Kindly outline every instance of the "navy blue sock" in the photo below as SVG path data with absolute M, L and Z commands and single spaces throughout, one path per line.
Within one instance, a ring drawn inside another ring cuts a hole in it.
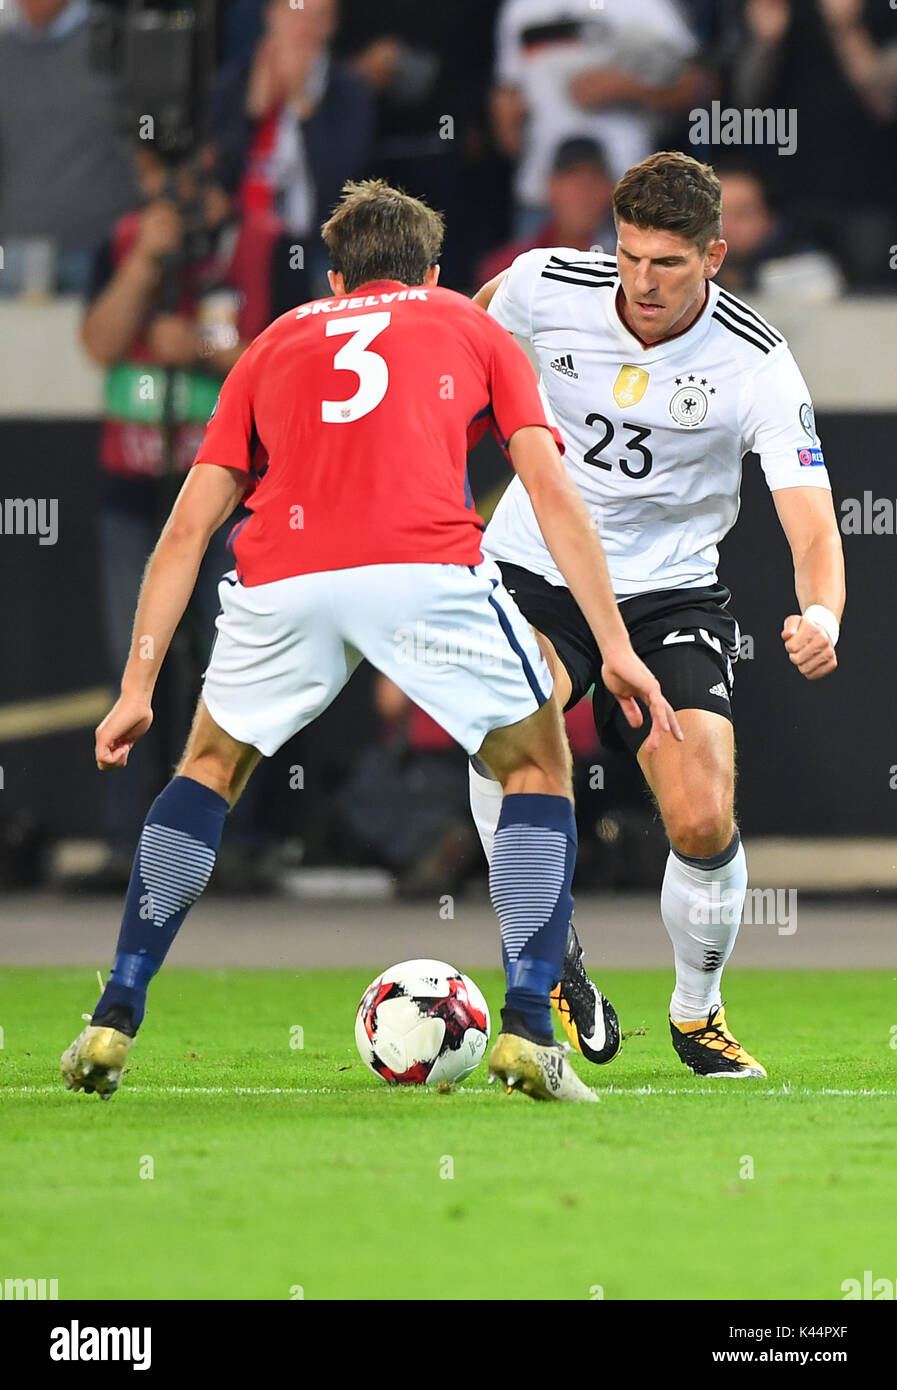
M 113 967 L 93 1018 L 100 1018 L 116 1005 L 131 1010 L 134 1033 L 144 1018 L 148 982 L 157 973 L 189 909 L 205 888 L 214 865 L 229 804 L 225 799 L 193 779 L 177 775 L 150 807 L 137 847 Z
M 552 1039 L 550 993 L 561 976 L 573 903 L 571 888 L 577 849 L 577 833 L 572 803 L 565 797 L 536 794 L 505 795 L 495 836 L 489 879 L 491 899 L 499 918 L 506 980 L 506 1009 L 520 1016 L 535 1037 Z

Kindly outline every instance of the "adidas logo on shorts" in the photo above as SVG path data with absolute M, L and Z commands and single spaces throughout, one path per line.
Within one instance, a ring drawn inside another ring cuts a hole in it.
M 550 362 L 550 368 L 558 372 L 574 379 L 578 379 L 578 373 L 575 369 L 572 354 L 564 354 Z
M 709 693 L 713 694 L 724 699 L 728 699 L 728 692 L 724 683 L 720 682 L 709 688 Z

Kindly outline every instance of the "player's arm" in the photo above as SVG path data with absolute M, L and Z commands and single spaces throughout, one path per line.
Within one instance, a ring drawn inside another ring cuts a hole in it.
M 674 712 L 663 697 L 658 681 L 634 652 L 615 599 L 601 542 L 586 506 L 565 469 L 548 427 L 533 425 L 515 430 L 507 448 L 513 465 L 529 495 L 545 543 L 594 634 L 603 658 L 602 676 L 607 687 L 616 696 L 630 725 L 638 728 L 643 721 L 637 698 L 648 706 L 653 728 L 645 746 L 651 751 L 658 746 L 662 732 L 672 732 L 676 738 L 683 738 Z
M 484 284 L 473 297 L 473 302 L 487 311 L 496 292 L 508 273 L 507 268 Z
M 791 661 L 807 679 L 816 680 L 828 674 L 837 667 L 835 648 L 845 601 L 845 575 L 842 543 L 830 492 L 826 489 L 796 486 L 775 491 L 773 495 L 777 513 L 790 547 L 794 563 L 795 589 L 801 613 L 785 618 L 782 636 Z
M 845 595 L 843 554 L 821 442 L 816 433 L 809 390 L 787 346 L 783 345 L 758 369 L 744 374 L 742 389 L 744 447 L 756 451 L 793 555 L 796 592 L 801 612 L 786 617 L 781 634 L 790 660 L 807 679 L 818 679 L 836 669 L 835 647 Z
M 246 485 L 246 475 L 227 468 L 200 463 L 190 470 L 147 566 L 140 591 L 128 660 L 122 677 L 120 697 L 96 731 L 96 763 L 101 770 L 125 766 L 134 741 L 148 730 L 152 722 L 152 697 L 158 675 L 173 636 L 190 599 L 209 540 L 242 499 Z
M 535 248 L 516 257 L 511 266 L 483 285 L 472 301 L 485 309 L 495 321 L 511 333 L 530 340 L 533 335 L 533 302 L 535 293 L 551 251 L 547 248 Z

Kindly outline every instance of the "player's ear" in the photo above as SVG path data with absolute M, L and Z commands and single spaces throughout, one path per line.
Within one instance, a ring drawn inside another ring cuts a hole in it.
M 439 278 L 440 268 L 439 263 L 429 267 L 425 273 L 423 284 L 427 287 L 436 287 Z
M 332 270 L 328 270 L 327 274 L 328 280 L 333 296 L 338 297 L 345 297 L 346 293 L 344 278 L 341 272 L 336 272 Z
M 724 239 L 720 238 L 711 241 L 708 245 L 705 254 L 705 278 L 710 279 L 715 277 L 721 266 L 727 252 L 727 243 Z

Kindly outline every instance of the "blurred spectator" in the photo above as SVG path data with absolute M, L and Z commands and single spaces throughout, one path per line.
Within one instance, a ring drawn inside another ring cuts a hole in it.
M 0 31 L 14 26 L 20 23 L 22 18 L 20 9 L 18 4 L 18 0 L 5 0 L 4 4 L 0 6 Z
M 889 285 L 894 279 L 889 263 L 897 199 L 897 9 L 870 0 L 772 0 L 747 0 L 744 13 L 746 36 L 733 65 L 731 98 L 738 107 L 795 109 L 798 116 L 797 151 L 784 159 L 767 150 L 767 159 L 786 188 L 797 230 L 834 251 L 852 283 L 871 285 Z
M 265 0 L 224 0 L 223 6 L 219 6 L 218 47 L 220 64 L 225 67 L 241 59 L 248 60 L 263 32 Z
M 220 73 L 212 99 L 212 134 L 225 174 L 239 186 L 243 215 L 264 222 L 276 221 L 282 234 L 274 262 L 273 315 L 329 291 L 326 280 L 327 258 L 319 233 L 346 180 L 364 172 L 373 133 L 374 109 L 372 92 L 366 80 L 329 52 L 337 18 L 337 0 L 304 0 L 303 8 L 293 8 L 289 0 L 271 0 L 265 10 L 265 29 L 250 59 L 239 58 Z
M 722 190 L 723 235 L 728 245 L 727 255 L 716 278 L 717 283 L 736 294 L 754 291 L 763 294 L 776 294 L 813 302 L 832 298 L 843 292 L 844 280 L 837 264 L 832 257 L 795 233 L 786 219 L 772 207 L 761 177 L 748 166 L 724 165 L 716 167 Z
M 334 799 L 338 831 L 351 836 L 350 854 L 389 868 L 396 876 L 399 897 L 432 899 L 458 892 L 470 878 L 486 879 L 486 862 L 469 812 L 469 787 L 466 755 L 445 731 L 384 675 L 375 675 L 374 700 L 381 723 L 381 740 L 366 750 Z M 576 876 L 579 887 L 644 886 L 665 862 L 669 844 L 627 754 L 599 747 L 590 700 L 586 697 L 564 716 L 573 759 L 579 841 Z
M 0 239 L 5 250 L 0 292 L 83 293 L 89 280 L 92 250 L 123 212 L 137 204 L 137 190 L 127 152 L 117 133 L 117 117 L 112 80 L 90 70 L 88 4 L 82 0 L 19 0 L 20 22 L 0 30 Z
M 469 872 L 481 862 L 482 852 L 469 811 L 467 759 L 463 751 L 440 726 L 418 707 L 388 678 L 378 673 L 374 689 L 376 709 L 381 721 L 382 739 L 363 754 L 355 771 L 339 791 L 336 802 L 341 821 L 361 850 L 396 874 L 399 896 L 422 897 L 455 892 Z
M 481 223 L 491 214 L 485 205 L 492 191 L 479 187 L 474 200 L 470 187 L 484 164 L 487 127 L 485 96 L 491 74 L 494 4 L 486 0 L 452 0 L 452 5 L 423 4 L 418 0 L 342 0 L 338 47 L 376 92 L 377 122 L 372 172 L 417 194 L 446 214 L 447 228 L 440 283 L 455 289 L 467 288 L 470 246 L 487 247 L 491 239 L 477 242 Z M 478 216 L 471 217 L 468 209 L 475 200 Z
M 609 254 L 615 254 L 616 232 L 612 212 L 613 184 L 608 175 L 602 151 L 594 141 L 585 136 L 564 141 L 557 149 L 548 185 L 548 206 L 550 217 L 533 235 L 510 242 L 492 252 L 480 265 L 478 283 L 483 284 L 508 267 L 517 256 L 531 249 L 554 246 L 574 248 L 583 251 L 602 249 Z
M 223 377 L 271 316 L 268 274 L 271 244 L 255 224 L 237 220 L 233 199 L 199 159 L 172 169 L 146 148 L 135 155 L 148 205 L 120 220 L 96 257 L 93 286 L 81 336 L 88 352 L 106 371 L 106 417 L 100 442 L 104 487 L 98 521 L 103 614 L 110 657 L 116 676 L 125 666 L 138 590 L 144 567 L 178 487 L 198 448 Z M 115 886 L 128 877 L 129 863 L 155 779 L 152 740 L 141 740 L 131 752 L 127 776 L 103 778 L 109 857 L 95 886 Z M 215 535 L 206 554 L 180 641 L 180 651 L 195 676 L 205 663 L 218 609 L 217 582 L 233 563 L 224 545 L 232 520 Z M 234 812 L 237 835 L 232 854 L 216 878 L 219 886 L 239 871 L 240 855 L 251 865 L 253 845 L 241 840 L 240 829 L 250 823 L 251 812 Z M 196 682 L 181 681 L 180 706 L 168 726 L 183 729 Z
M 518 162 L 515 180 L 515 235 L 527 236 L 547 216 L 547 181 L 557 146 L 570 136 L 587 134 L 602 145 L 614 180 L 657 147 L 665 115 L 689 109 L 702 85 L 702 74 L 692 61 L 698 45 L 674 0 L 635 0 L 598 9 L 588 0 L 505 0 L 498 15 L 496 72 L 492 106 L 497 141 L 508 157 Z
M 734 50 L 740 26 L 740 16 L 743 0 L 680 0 L 681 7 L 692 30 L 699 42 L 703 61 L 713 68 Z

